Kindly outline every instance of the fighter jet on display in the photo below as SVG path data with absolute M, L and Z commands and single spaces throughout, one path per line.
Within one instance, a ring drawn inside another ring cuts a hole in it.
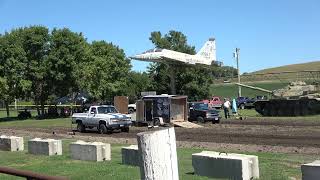
M 216 47 L 215 40 L 214 38 L 210 38 L 204 45 L 197 54 L 193 55 L 188 54 L 175 51 L 166 49 L 163 49 L 157 48 L 149 50 L 141 54 L 138 54 L 132 57 L 129 58 L 142 61 L 154 62 L 158 62 L 170 64 L 184 63 L 189 64 L 193 64 L 191 65 L 198 64 L 210 65 L 213 63 L 212 62 L 216 61 Z

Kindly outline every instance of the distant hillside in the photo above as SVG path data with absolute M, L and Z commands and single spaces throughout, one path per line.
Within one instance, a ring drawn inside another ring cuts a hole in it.
M 288 71 L 296 71 L 313 70 L 320 70 L 320 61 L 313 61 L 315 62 L 311 62 L 298 64 L 287 65 L 278 67 L 270 68 L 258 71 L 249 74 L 264 73 L 276 73 Z
M 259 82 L 257 83 L 266 82 L 288 82 L 300 80 L 303 81 L 309 81 L 320 80 L 320 61 L 316 61 L 312 62 L 297 64 L 288 65 L 265 69 L 250 73 L 242 74 L 241 77 L 241 82 Z M 217 78 L 214 80 L 214 84 L 219 84 L 223 83 L 226 79 L 231 83 L 236 82 L 238 81 L 236 76 L 233 76 L 233 78 Z M 302 71 L 312 71 L 310 72 L 300 72 Z

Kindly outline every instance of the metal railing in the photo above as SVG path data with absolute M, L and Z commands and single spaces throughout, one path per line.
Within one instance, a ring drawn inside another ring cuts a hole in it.
M 59 176 L 50 176 L 37 173 L 30 171 L 24 170 L 20 170 L 12 168 L 4 167 L 0 167 L 0 173 L 26 178 L 28 180 L 68 180 L 68 178 Z

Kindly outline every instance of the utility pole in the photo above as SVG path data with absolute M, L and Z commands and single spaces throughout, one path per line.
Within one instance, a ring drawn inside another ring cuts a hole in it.
M 240 49 L 238 48 L 236 48 L 234 55 L 235 58 L 237 62 L 237 67 L 238 79 L 238 83 L 240 83 L 240 77 L 239 62 L 239 57 Z M 241 86 L 238 86 L 238 97 L 242 96 L 241 95 Z

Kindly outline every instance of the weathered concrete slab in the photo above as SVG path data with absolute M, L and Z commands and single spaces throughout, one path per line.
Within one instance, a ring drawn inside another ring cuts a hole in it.
M 24 149 L 24 141 L 23 137 L 10 136 L 2 135 L 0 137 L 0 150 L 7 151 L 23 151 Z
M 141 161 L 140 170 L 141 179 L 148 180 L 178 180 L 179 178 L 177 157 L 176 146 L 176 141 L 174 128 L 166 128 L 156 131 L 151 131 L 139 133 L 137 134 L 138 148 L 139 153 L 141 156 L 140 163 Z
M 311 163 L 301 165 L 302 176 L 302 180 L 319 180 L 320 178 L 320 160 L 317 160 Z
M 205 176 L 216 178 L 225 178 L 239 180 L 249 180 L 253 178 L 259 178 L 259 171 L 258 158 L 257 156 L 231 153 L 229 154 L 210 151 L 202 151 L 204 152 L 192 154 L 192 164 L 196 175 Z
M 28 141 L 28 151 L 30 154 L 41 155 L 49 155 L 47 156 L 56 155 L 62 155 L 62 144 L 61 140 L 49 139 L 48 139 L 35 138 Z
M 122 147 L 121 151 L 122 153 L 122 164 L 124 164 L 134 166 L 140 166 L 140 159 L 141 155 L 139 155 L 138 149 L 138 145 L 133 145 L 126 147 Z
M 72 159 L 90 161 L 102 161 L 111 160 L 111 148 L 110 144 L 99 142 L 91 142 L 77 141 L 70 144 L 70 149 L 71 157 Z

